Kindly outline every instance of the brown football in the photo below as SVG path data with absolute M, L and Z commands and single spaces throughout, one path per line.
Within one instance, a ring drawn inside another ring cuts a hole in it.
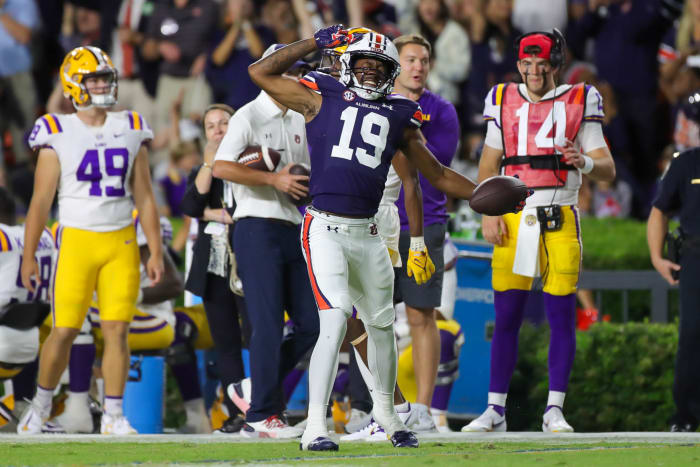
M 514 212 L 520 202 L 527 198 L 529 190 L 525 184 L 517 178 L 509 176 L 495 176 L 484 180 L 476 187 L 469 202 L 471 207 L 475 212 L 486 215 L 493 216 L 501 215 Z
M 309 176 L 310 172 L 307 167 L 301 164 L 297 163 L 290 168 L 289 173 L 293 175 L 304 175 Z M 291 195 L 287 194 L 287 196 L 291 202 L 297 206 L 305 206 L 311 203 L 311 198 L 310 193 L 304 197 L 300 199 L 294 199 Z M 299 182 L 308 188 L 309 184 L 308 181 Z
M 256 146 L 249 146 L 238 156 L 238 162 L 247 166 L 253 169 L 271 172 L 275 170 L 281 159 L 281 156 L 279 152 L 266 146 Z

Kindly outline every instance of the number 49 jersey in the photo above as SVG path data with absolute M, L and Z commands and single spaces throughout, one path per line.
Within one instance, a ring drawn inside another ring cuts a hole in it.
M 404 130 L 409 126 L 420 128 L 422 121 L 420 106 L 415 102 L 400 95 L 392 95 L 375 100 L 366 100 L 329 75 L 312 71 L 301 79 L 302 84 L 323 96 L 321 110 L 306 126 L 310 152 L 311 166 L 310 191 L 314 208 L 334 213 L 371 218 L 377 211 L 382 195 L 391 161 L 403 137 Z
M 34 149 L 51 148 L 57 153 L 61 172 L 58 188 L 59 224 L 85 230 L 102 232 L 118 230 L 127 226 L 132 222 L 133 201 L 129 182 L 134 161 L 142 144 L 153 138 L 153 133 L 145 121 L 138 113 L 130 111 L 109 112 L 102 127 L 89 127 L 74 114 L 63 115 L 47 114 L 37 119 L 29 138 L 29 144 Z
M 52 236 L 47 228 L 43 231 L 35 254 L 39 268 L 39 277 L 34 294 L 22 286 L 20 271 L 23 250 L 24 232 L 24 225 L 12 226 L 0 224 L 0 308 L 12 302 L 41 301 L 48 302 L 48 289 L 50 285 L 52 270 L 54 246 Z

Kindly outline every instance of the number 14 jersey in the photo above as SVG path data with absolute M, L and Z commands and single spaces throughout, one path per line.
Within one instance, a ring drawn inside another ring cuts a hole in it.
M 132 221 L 133 202 L 131 196 L 130 179 L 134 161 L 142 144 L 153 138 L 153 133 L 143 118 L 138 113 L 130 111 L 109 112 L 102 127 L 91 127 L 82 122 L 76 114 L 61 115 L 47 114 L 37 119 L 29 138 L 29 144 L 33 149 L 50 148 L 57 153 L 61 170 L 58 188 L 59 223 L 64 226 L 99 232 L 115 231 L 130 225 Z

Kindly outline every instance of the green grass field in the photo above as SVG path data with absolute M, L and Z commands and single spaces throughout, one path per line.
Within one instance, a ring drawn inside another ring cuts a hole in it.
M 700 444 L 679 445 L 640 443 L 514 443 L 510 442 L 456 443 L 424 442 L 420 448 L 397 450 L 386 444 L 355 443 L 341 444 L 341 452 L 317 454 L 299 451 L 296 443 L 174 443 L 96 443 L 92 442 L 70 443 L 10 443 L 0 443 L 0 465 L 20 465 L 37 466 L 74 465 L 173 464 L 186 465 L 199 464 L 214 465 L 259 464 L 336 465 L 421 465 L 446 466 L 451 465 L 488 466 L 665 466 L 674 467 L 700 465 Z

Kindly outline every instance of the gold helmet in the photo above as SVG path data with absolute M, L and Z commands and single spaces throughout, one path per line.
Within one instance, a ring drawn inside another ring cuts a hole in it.
M 90 106 L 109 107 L 115 104 L 117 100 L 117 71 L 108 55 L 98 47 L 88 46 L 81 46 L 70 51 L 65 57 L 60 69 L 60 75 L 64 96 L 72 99 L 74 106 L 83 108 Z M 105 76 L 109 81 L 110 88 L 108 93 L 91 95 L 85 84 L 85 79 L 91 76 Z
M 319 65 L 319 71 L 326 73 L 340 72 L 337 67 L 335 68 L 338 59 L 347 49 L 349 44 L 345 44 L 331 49 L 323 49 L 322 54 L 321 61 Z M 348 34 L 366 34 L 376 31 L 363 27 L 356 27 L 348 30 Z

